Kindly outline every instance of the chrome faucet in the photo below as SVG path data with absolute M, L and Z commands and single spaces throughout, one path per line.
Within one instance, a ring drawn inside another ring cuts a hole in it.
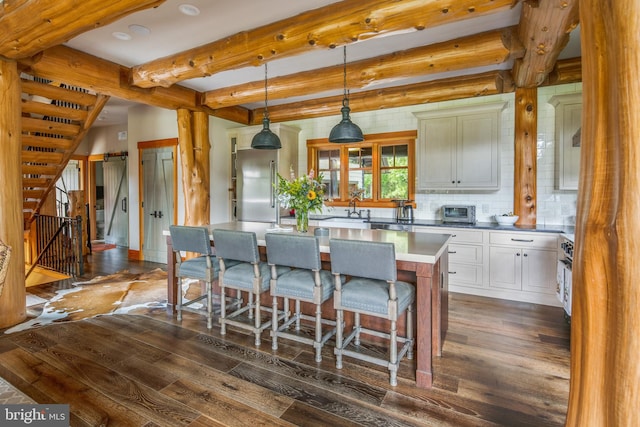
M 357 201 L 362 197 L 364 193 L 364 189 L 357 189 L 351 193 L 351 198 L 349 201 L 349 209 L 347 209 L 347 214 L 348 218 L 355 216 L 362 218 L 362 210 L 357 210 Z M 370 210 L 367 210 L 368 214 L 368 219 L 370 216 Z M 353 210 L 350 209 L 353 207 Z
M 353 216 L 361 217 L 362 211 L 363 210 L 357 211 L 356 210 L 357 197 L 353 197 L 349 202 L 349 209 L 347 209 L 347 214 L 348 218 L 351 218 L 353 214 Z M 351 210 L 352 205 L 353 206 L 353 210 Z

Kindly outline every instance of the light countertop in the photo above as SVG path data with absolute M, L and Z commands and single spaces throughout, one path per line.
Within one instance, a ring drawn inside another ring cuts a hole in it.
M 329 239 L 333 238 L 394 243 L 397 260 L 434 264 L 447 248 L 451 235 L 434 233 L 413 233 L 385 230 L 338 228 L 328 228 L 329 236 L 319 238 L 320 252 L 329 253 Z M 274 230 L 272 224 L 256 222 L 243 222 L 237 221 L 207 225 L 210 230 L 217 229 L 248 231 L 255 232 L 259 246 L 266 246 L 265 237 L 266 232 L 297 233 L 294 226 L 280 226 L 285 230 Z M 315 229 L 320 227 L 309 226 L 309 230 L 305 234 L 313 236 Z M 168 229 L 162 233 L 168 235 Z

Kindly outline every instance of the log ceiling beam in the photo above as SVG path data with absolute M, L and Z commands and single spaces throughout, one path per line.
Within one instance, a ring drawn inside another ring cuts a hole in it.
M 517 34 L 527 50 L 525 54 L 521 59 L 516 60 L 513 69 L 514 80 L 517 87 L 529 88 L 539 86 L 544 83 L 548 76 L 554 68 L 558 56 L 569 40 L 569 33 L 579 25 L 579 0 L 564 0 L 560 1 L 523 1 L 520 23 Z
M 350 89 L 362 88 L 403 78 L 415 77 L 451 71 L 458 71 L 478 67 L 500 64 L 512 58 L 522 57 L 524 49 L 513 33 L 514 28 L 505 28 L 426 46 L 415 48 L 348 64 L 347 85 Z M 268 89 L 269 99 L 281 99 L 333 90 L 342 89 L 344 84 L 343 64 L 270 79 Z M 257 102 L 264 98 L 264 81 L 258 81 L 249 83 L 205 92 L 204 104 L 214 109 L 229 106 Z
M 419 104 L 513 92 L 515 89 L 509 71 L 492 71 L 475 75 L 456 77 L 415 84 L 362 92 L 350 95 L 349 102 L 352 113 L 399 107 Z M 343 96 L 335 96 L 313 100 L 273 106 L 269 106 L 269 118 L 273 123 L 327 116 L 340 114 Z M 253 111 L 251 124 L 259 124 L 262 120 L 263 109 L 259 108 Z
M 143 88 L 162 86 L 167 87 L 184 80 L 209 76 L 219 72 L 248 66 L 258 66 L 271 60 L 294 56 L 316 49 L 325 49 L 382 36 L 398 31 L 417 30 L 489 14 L 513 7 L 514 0 L 461 0 L 444 4 L 439 0 L 410 0 L 390 2 L 385 0 L 353 0 L 332 4 L 222 39 L 173 55 L 132 67 L 130 79 L 133 85 Z
M 549 75 L 548 83 L 554 85 L 581 82 L 582 80 L 582 64 L 581 57 L 580 57 L 563 60 L 559 60 L 555 65 L 554 69 Z
M 37 1 L 5 1 L 0 4 L 0 29 L 0 55 L 14 59 L 26 58 L 48 48 L 61 44 L 82 33 L 115 21 L 135 12 L 161 5 L 166 0 L 114 0 L 106 2 L 102 0 L 39 0 Z
M 246 124 L 249 120 L 249 111 L 240 107 L 225 109 L 218 109 L 214 112 L 200 106 L 201 93 L 185 87 L 177 85 L 167 88 L 161 88 L 143 89 L 130 86 L 126 80 L 130 70 L 126 67 L 65 46 L 59 45 L 46 50 L 33 57 L 20 61 L 22 70 L 27 73 L 52 80 L 58 81 L 88 89 L 96 93 L 129 100 L 143 104 L 174 110 L 184 108 L 195 111 L 206 111 L 218 117 Z

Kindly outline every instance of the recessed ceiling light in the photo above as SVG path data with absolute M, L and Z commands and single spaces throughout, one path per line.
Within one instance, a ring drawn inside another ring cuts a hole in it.
M 132 36 L 127 33 L 123 32 L 113 32 L 112 35 L 114 37 L 117 39 L 125 41 L 131 40 Z
M 191 16 L 196 16 L 200 14 L 200 12 L 199 8 L 193 5 L 189 4 L 181 4 L 179 7 L 180 12 L 186 15 Z
M 146 35 L 150 34 L 151 30 L 148 28 L 144 26 L 136 24 L 132 24 L 127 27 L 131 30 L 131 31 L 137 34 L 142 35 Z

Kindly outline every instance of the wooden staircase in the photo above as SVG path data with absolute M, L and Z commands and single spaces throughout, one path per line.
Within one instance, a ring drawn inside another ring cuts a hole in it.
M 24 226 L 26 231 L 50 192 L 55 189 L 56 183 L 71 157 L 110 97 L 93 93 L 86 89 L 67 85 L 28 75 L 23 73 L 22 78 L 22 162 L 23 184 L 23 206 Z

